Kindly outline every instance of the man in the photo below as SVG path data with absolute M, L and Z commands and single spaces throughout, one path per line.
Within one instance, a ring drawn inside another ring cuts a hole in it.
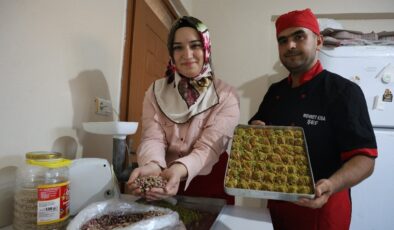
M 323 69 L 318 59 L 317 54 L 323 43 L 323 39 L 320 33 L 317 19 L 310 9 L 298 11 L 293 11 L 280 16 L 276 22 L 276 33 L 280 60 L 290 73 L 288 78 L 274 84 L 270 87 L 261 104 L 258 111 L 248 123 L 258 125 L 274 125 L 297 126 L 303 127 L 308 145 L 309 154 L 315 181 L 315 199 L 301 199 L 295 203 L 290 202 L 269 200 L 268 204 L 275 229 L 331 229 L 349 229 L 351 216 L 350 188 L 363 180 L 372 174 L 374 167 L 374 160 L 377 156 L 377 147 L 364 96 L 360 88 L 354 83 L 338 75 Z

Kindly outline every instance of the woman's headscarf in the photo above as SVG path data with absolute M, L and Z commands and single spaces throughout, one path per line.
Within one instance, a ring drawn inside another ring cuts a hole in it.
M 174 22 L 174 23 L 170 30 L 167 42 L 167 46 L 170 56 L 170 58 L 165 75 L 165 82 L 163 79 L 157 80 L 154 84 L 154 91 L 157 103 L 162 111 L 168 118 L 177 123 L 182 123 L 186 122 L 192 117 L 211 108 L 219 102 L 219 100 L 213 82 L 214 74 L 211 67 L 211 43 L 208 28 L 199 20 L 193 17 L 187 16 L 183 16 L 183 17 Z M 198 33 L 203 46 L 204 58 L 202 69 L 198 75 L 192 78 L 188 78 L 183 76 L 177 72 L 173 56 L 173 45 L 176 31 L 183 27 L 190 27 L 195 29 Z

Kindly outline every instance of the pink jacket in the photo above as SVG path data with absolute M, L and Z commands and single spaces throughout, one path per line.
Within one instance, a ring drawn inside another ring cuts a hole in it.
M 142 125 L 142 132 L 141 143 L 137 150 L 138 165 L 144 165 L 152 161 L 158 162 L 161 167 L 166 167 L 174 162 L 179 162 L 185 165 L 188 171 L 188 175 L 185 190 L 193 178 L 198 175 L 206 175 L 210 173 L 213 166 L 219 159 L 220 154 L 226 151 L 229 141 L 232 137 L 234 129 L 238 123 L 240 115 L 239 102 L 239 98 L 235 89 L 220 79 L 214 77 L 214 82 L 219 98 L 219 104 L 208 110 L 195 116 L 186 123 L 182 124 L 177 124 L 168 119 L 160 110 L 154 97 L 152 84 L 146 93 L 143 104 Z

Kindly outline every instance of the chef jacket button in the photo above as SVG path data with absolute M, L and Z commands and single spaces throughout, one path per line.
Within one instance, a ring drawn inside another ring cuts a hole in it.
M 182 141 L 184 141 L 184 139 L 182 138 L 179 139 Z
M 274 99 L 279 100 L 280 98 L 280 96 L 278 95 L 274 97 L 276 98 Z

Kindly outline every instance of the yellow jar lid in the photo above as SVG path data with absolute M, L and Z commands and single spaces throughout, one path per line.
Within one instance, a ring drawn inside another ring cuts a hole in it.
M 65 167 L 69 166 L 72 162 L 71 160 L 60 158 L 62 159 L 57 159 L 53 161 L 34 160 L 31 160 L 27 159 L 26 161 L 28 164 L 45 167 L 50 168 L 58 168 Z
M 50 168 L 56 168 L 65 167 L 69 166 L 72 162 L 72 161 L 67 159 L 61 158 L 61 154 L 56 152 L 51 152 L 39 151 L 37 152 L 32 152 L 26 153 L 26 161 L 28 164 L 45 167 Z
M 26 153 L 26 159 L 35 160 L 58 159 L 62 158 L 61 157 L 61 153 L 55 152 L 40 151 L 36 151 L 34 152 L 30 152 Z

